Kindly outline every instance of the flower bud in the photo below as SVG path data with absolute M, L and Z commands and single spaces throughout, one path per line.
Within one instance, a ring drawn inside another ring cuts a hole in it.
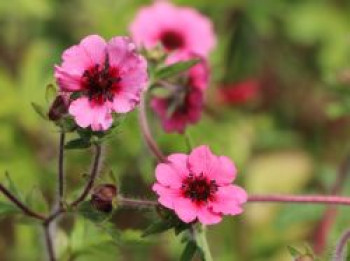
M 68 112 L 68 103 L 66 99 L 63 95 L 58 95 L 53 102 L 48 113 L 48 116 L 51 121 L 56 121 L 60 119 L 61 119 L 62 116 Z
M 113 207 L 113 202 L 116 198 L 117 193 L 117 189 L 115 185 L 113 184 L 103 184 L 94 188 L 91 198 L 91 203 L 97 210 L 108 213 L 112 211 Z

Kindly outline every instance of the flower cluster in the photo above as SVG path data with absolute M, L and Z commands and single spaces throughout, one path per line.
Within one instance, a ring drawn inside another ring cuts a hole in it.
M 54 121 L 61 119 L 62 115 L 69 114 L 80 128 L 77 132 L 84 133 L 85 128 L 95 132 L 102 132 L 107 130 L 112 126 L 114 113 L 126 113 L 134 109 L 140 101 L 140 97 L 148 84 L 147 60 L 137 50 L 136 46 L 128 37 L 115 37 L 107 42 L 98 35 L 91 35 L 86 37 L 78 44 L 67 49 L 62 56 L 62 64 L 55 67 L 55 76 L 59 89 L 59 93 L 52 105 L 48 114 L 49 118 Z M 152 49 L 159 42 L 163 45 L 166 56 L 157 67 L 166 68 L 189 61 L 198 60 L 195 65 L 167 78 L 155 79 L 157 85 L 167 92 L 165 96 L 152 96 L 150 106 L 161 119 L 165 131 L 183 133 L 188 124 L 193 124 L 199 121 L 203 107 L 204 93 L 208 86 L 209 78 L 209 70 L 206 58 L 216 41 L 210 20 L 192 9 L 176 7 L 168 3 L 158 2 L 152 6 L 142 9 L 131 26 L 132 39 L 138 44 Z M 232 184 L 236 174 L 236 168 L 228 157 L 214 155 L 207 146 L 200 146 L 188 154 L 173 154 L 168 157 L 166 162 L 159 163 L 156 169 L 156 182 L 152 188 L 159 195 L 159 203 L 176 214 L 183 224 L 199 221 L 204 224 L 214 224 L 219 222 L 223 215 L 236 215 L 242 212 L 242 204 L 247 201 L 247 193 L 241 188 Z M 100 211 L 108 212 L 112 210 L 117 191 L 113 184 L 105 184 L 93 190 L 91 204 Z M 82 137 L 83 145 L 91 144 Z
M 209 79 L 209 73 L 206 58 L 215 45 L 216 39 L 211 21 L 207 18 L 191 8 L 177 7 L 169 3 L 163 2 L 157 2 L 152 6 L 141 9 L 130 28 L 131 34 L 136 43 L 147 48 L 151 48 L 161 43 L 164 48 L 170 55 L 166 61 L 167 64 L 171 64 L 192 59 L 198 59 L 199 63 L 195 66 L 187 73 L 167 84 L 161 83 L 161 85 L 169 91 L 167 97 L 153 97 L 151 104 L 152 108 L 161 119 L 163 128 L 167 132 L 174 132 L 183 133 L 188 124 L 192 124 L 196 123 L 200 120 L 203 107 L 204 92 L 208 85 Z

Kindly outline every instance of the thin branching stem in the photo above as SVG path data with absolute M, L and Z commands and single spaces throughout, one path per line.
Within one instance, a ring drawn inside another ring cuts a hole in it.
M 26 215 L 40 220 L 45 220 L 45 216 L 41 214 L 34 211 L 27 206 L 23 203 L 14 195 L 6 188 L 1 184 L 0 185 L 0 191 Z
M 50 223 L 45 224 L 44 222 L 43 226 L 45 235 L 45 241 L 46 243 L 48 256 L 50 261 L 56 261 L 56 259 L 54 249 L 52 238 L 50 232 Z
M 336 246 L 334 254 L 332 261 L 345 261 L 345 254 L 347 241 L 350 239 L 350 229 L 347 229 L 340 238 Z
M 63 205 L 64 191 L 64 151 L 65 137 L 65 133 L 62 131 L 60 134 L 59 149 L 58 168 L 58 200 L 59 206 L 61 209 Z
M 146 98 L 146 93 L 141 94 L 141 99 L 139 109 L 139 118 L 141 130 L 148 147 L 153 154 L 157 159 L 160 162 L 166 162 L 167 160 L 163 153 L 162 152 L 159 148 L 151 133 L 149 126 L 147 117 L 145 100 Z
M 82 201 L 84 201 L 93 187 L 97 176 L 98 175 L 101 159 L 101 153 L 102 149 L 100 144 L 96 144 L 95 147 L 95 155 L 93 164 L 91 170 L 89 180 L 80 196 L 71 204 L 71 206 L 75 206 L 79 205 Z

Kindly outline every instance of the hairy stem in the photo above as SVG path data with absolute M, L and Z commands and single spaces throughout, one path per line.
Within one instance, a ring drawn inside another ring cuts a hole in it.
M 329 195 L 279 195 L 275 194 L 277 195 L 250 195 L 248 198 L 248 202 L 255 202 L 278 203 L 299 203 L 316 204 L 320 204 L 343 205 L 350 205 L 350 197 L 345 197 Z
M 98 173 L 101 159 L 101 146 L 100 144 L 96 144 L 95 147 L 95 156 L 93 164 L 91 170 L 89 180 L 80 196 L 70 205 L 75 206 L 76 206 L 80 204 L 83 200 L 84 201 L 93 187 L 94 184 Z
M 144 92 L 142 96 L 141 94 L 141 98 L 139 110 L 139 118 L 141 130 L 145 139 L 146 143 L 150 150 L 160 163 L 161 162 L 167 162 L 166 158 L 162 152 L 159 148 L 152 135 L 148 124 L 148 120 L 147 118 L 145 101 L 146 97 L 145 93 Z
M 59 206 L 61 209 L 63 205 L 64 191 L 64 151 L 65 137 L 65 133 L 62 131 L 60 135 L 59 150 L 58 169 L 58 200 Z
M 50 233 L 50 224 L 48 223 L 43 225 L 45 236 L 45 238 L 49 260 L 52 261 L 56 261 L 52 239 Z
M 158 203 L 157 201 L 145 200 L 136 199 L 126 198 L 119 198 L 118 202 L 122 204 L 122 205 L 134 207 L 153 207 L 157 205 Z
M 0 185 L 0 191 L 13 203 L 26 215 L 40 220 L 45 220 L 45 216 L 32 210 L 23 203 L 7 189 L 1 184 Z
M 347 241 L 350 239 L 350 229 L 347 229 L 340 238 L 336 246 L 334 255 L 332 261 L 345 261 L 345 254 Z
M 213 261 L 212 255 L 210 250 L 206 235 L 206 227 L 203 225 L 201 225 L 201 227 L 195 230 L 195 235 L 197 243 L 197 244 L 201 249 L 203 253 L 204 259 L 206 261 Z

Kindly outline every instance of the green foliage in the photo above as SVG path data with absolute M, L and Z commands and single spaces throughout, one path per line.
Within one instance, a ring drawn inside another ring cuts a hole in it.
M 194 60 L 183 61 L 185 62 L 179 62 L 166 66 L 159 68 L 155 73 L 154 79 L 159 80 L 170 78 L 178 75 L 188 70 L 192 67 L 200 62 L 200 60 L 196 59 L 192 59 Z
M 191 240 L 187 242 L 185 247 L 181 255 L 180 260 L 183 261 L 191 261 L 195 254 L 197 250 L 197 244 L 193 241 Z

